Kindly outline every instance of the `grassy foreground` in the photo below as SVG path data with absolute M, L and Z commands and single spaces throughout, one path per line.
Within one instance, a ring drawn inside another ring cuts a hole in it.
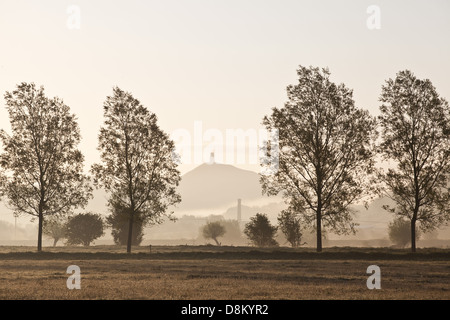
M 450 299 L 450 249 L 423 249 L 413 255 L 406 250 L 358 248 L 325 248 L 323 253 L 315 253 L 313 249 L 306 248 L 296 249 L 285 248 L 273 249 L 259 249 L 243 247 L 180 246 L 168 247 L 141 247 L 135 247 L 131 255 L 126 255 L 123 247 L 112 246 L 86 247 L 66 247 L 44 248 L 44 252 L 38 253 L 32 247 L 0 247 L 0 299 L 175 299 L 179 300 L 202 299 L 244 300 L 263 299 L 284 300 L 319 299 Z M 381 290 L 369 290 L 365 283 L 369 276 L 366 272 L 368 265 L 378 265 L 381 269 Z M 70 275 L 66 273 L 68 265 L 78 265 L 81 270 L 81 290 L 69 290 L 65 284 Z

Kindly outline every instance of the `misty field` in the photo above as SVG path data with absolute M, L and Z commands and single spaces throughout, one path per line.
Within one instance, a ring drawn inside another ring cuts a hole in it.
M 0 247 L 0 299 L 159 299 L 164 300 L 219 299 L 224 300 L 243 299 L 247 300 L 260 299 L 282 300 L 317 299 L 450 299 L 450 251 L 446 249 L 423 249 L 412 255 L 406 250 L 351 248 L 329 248 L 319 254 L 310 249 L 259 249 L 239 247 L 192 247 L 188 246 L 154 247 L 136 247 L 131 255 L 124 254 L 124 247 L 100 246 L 91 248 L 73 247 L 44 248 L 44 252 L 38 253 L 32 247 Z M 381 290 L 369 290 L 366 285 L 367 277 L 366 270 L 369 265 L 378 265 L 381 269 Z M 68 265 L 78 265 L 81 270 L 81 290 L 69 290 L 65 284 L 69 276 L 66 272 Z

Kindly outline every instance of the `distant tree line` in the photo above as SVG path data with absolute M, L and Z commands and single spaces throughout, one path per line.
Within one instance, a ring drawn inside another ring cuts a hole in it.
M 374 117 L 356 106 L 351 89 L 331 81 L 329 69 L 300 66 L 297 71 L 298 83 L 287 87 L 288 100 L 282 108 L 273 108 L 272 113 L 264 117 L 262 123 L 270 131 L 278 131 L 278 135 L 272 136 L 263 149 L 267 159 L 277 159 L 277 171 L 260 176 L 263 192 L 268 195 L 282 194 L 288 208 L 280 214 L 278 227 L 271 226 L 264 214 L 255 215 L 243 231 L 255 245 L 274 245 L 273 235 L 279 227 L 293 247 L 301 244 L 301 225 L 315 230 L 317 251 L 321 251 L 324 229 L 339 234 L 356 233 L 351 205 L 360 202 L 367 204 L 374 196 L 388 196 L 396 205 L 384 207 L 398 219 L 408 222 L 411 250 L 416 251 L 416 232 L 433 230 L 450 221 L 450 191 L 448 185 L 450 162 L 450 112 L 447 101 L 439 95 L 429 79 L 421 80 L 408 70 L 399 72 L 394 79 L 388 79 L 382 87 L 380 98 L 380 116 Z M 0 197 L 5 197 L 16 215 L 27 214 L 38 221 L 38 239 L 37 250 L 41 252 L 44 227 L 47 232 L 85 206 L 92 197 L 93 186 L 107 190 L 110 215 L 105 222 L 112 228 L 115 243 L 126 244 L 128 254 L 132 245 L 142 242 L 143 226 L 161 223 L 164 217 L 175 220 L 170 208 L 182 200 L 176 189 L 180 180 L 175 154 L 175 144 L 158 126 L 157 117 L 129 93 L 115 87 L 103 104 L 104 122 L 98 137 L 99 163 L 92 165 L 89 176 L 83 172 L 84 155 L 78 148 L 81 136 L 76 117 L 59 97 L 50 98 L 45 95 L 43 87 L 38 88 L 32 83 L 20 83 L 14 91 L 4 93 L 11 126 L 11 134 L 0 131 L 2 150 L 0 157 Z M 223 231 L 218 225 L 210 224 L 205 230 L 205 236 L 217 242 Z M 390 163 L 389 169 L 375 168 L 376 155 Z M 261 166 L 273 168 L 273 164 L 263 160 Z
M 280 245 L 276 240 L 278 230 L 286 237 L 286 242 L 295 248 L 307 243 L 303 241 L 303 232 L 308 232 L 305 227 L 300 225 L 300 220 L 296 215 L 288 211 L 284 211 L 278 216 L 278 225 L 272 225 L 267 215 L 263 213 L 258 213 L 254 216 L 250 217 L 250 221 L 245 224 L 243 232 L 252 245 L 259 247 L 271 247 Z M 234 239 L 241 236 L 241 228 L 237 220 L 219 220 L 207 222 L 201 229 L 203 238 L 215 240 L 216 245 L 221 245 L 218 238 L 223 236 L 229 232 L 234 233 Z

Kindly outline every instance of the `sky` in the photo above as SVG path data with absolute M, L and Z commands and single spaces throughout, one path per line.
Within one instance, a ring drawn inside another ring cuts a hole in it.
M 170 134 L 181 131 L 190 133 L 189 141 L 202 144 L 203 151 L 208 145 L 208 130 L 222 133 L 224 141 L 227 130 L 259 130 L 262 118 L 274 107 L 281 107 L 286 101 L 286 87 L 297 82 L 296 68 L 300 65 L 330 68 L 333 81 L 353 89 L 356 105 L 377 115 L 382 84 L 401 70 L 410 69 L 420 78 L 429 78 L 443 97 L 450 99 L 448 76 L 450 72 L 450 18 L 450 4 L 447 0 L 419 1 L 372 1 L 230 0 L 137 0 L 125 1 L 1 0 L 0 5 L 0 92 L 13 91 L 19 82 L 32 82 L 45 88 L 47 95 L 61 97 L 78 117 L 82 138 L 80 147 L 86 158 L 86 170 L 99 159 L 97 136 L 103 120 L 102 104 L 115 85 L 129 92 L 158 117 L 161 128 Z M 184 173 L 206 160 L 206 151 L 205 158 L 185 158 L 179 169 Z M 0 128 L 10 130 L 4 99 L 0 98 Z M 247 159 L 244 163 L 233 163 L 239 167 L 259 171 L 258 164 Z M 379 15 L 374 17 L 373 4 L 379 9 Z

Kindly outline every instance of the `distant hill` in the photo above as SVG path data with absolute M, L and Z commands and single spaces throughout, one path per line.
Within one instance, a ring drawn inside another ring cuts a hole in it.
M 244 201 L 253 201 L 268 198 L 262 195 L 262 189 L 259 182 L 259 175 L 252 171 L 240 169 L 231 165 L 220 164 L 216 163 L 208 164 L 205 163 L 186 173 L 182 177 L 178 190 L 182 197 L 182 201 L 178 206 L 177 211 L 212 209 L 226 207 L 236 203 L 237 199 L 240 198 Z

